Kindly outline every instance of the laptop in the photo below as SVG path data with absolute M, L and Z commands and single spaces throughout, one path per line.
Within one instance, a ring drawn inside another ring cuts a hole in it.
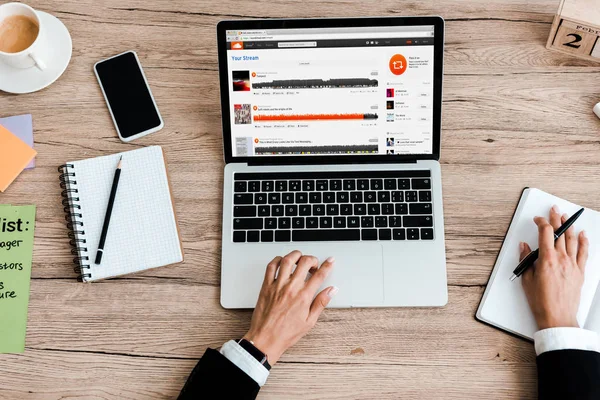
M 224 148 L 225 157 L 222 244 L 221 304 L 225 308 L 254 308 L 258 297 L 268 261 L 297 249 L 322 261 L 332 255 L 337 265 L 323 286 L 334 285 L 340 289 L 329 307 L 444 306 L 447 302 L 447 292 L 440 156 L 444 22 L 440 17 L 251 20 L 219 22 L 217 30 Z

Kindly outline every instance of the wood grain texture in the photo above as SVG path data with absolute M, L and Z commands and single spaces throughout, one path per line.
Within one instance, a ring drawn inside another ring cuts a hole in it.
M 543 48 L 558 4 L 553 0 L 534 0 L 344 1 L 308 1 L 74 0 L 29 0 L 30 5 L 58 16 L 68 27 L 73 38 L 73 60 L 60 80 L 42 92 L 17 96 L 0 93 L 0 116 L 33 113 L 38 166 L 22 174 L 0 198 L 1 203 L 23 204 L 36 203 L 38 207 L 26 352 L 22 355 L 0 355 L 0 399 L 174 399 L 202 351 L 246 332 L 251 312 L 224 310 L 219 306 L 221 213 L 223 170 L 215 26 L 219 20 L 237 18 L 438 14 L 446 19 L 442 163 L 449 289 L 449 305 L 439 309 L 373 309 L 327 310 L 316 328 L 280 360 L 259 399 L 481 399 L 532 399 L 536 397 L 535 355 L 531 345 L 475 321 L 473 317 L 523 186 L 534 186 L 600 210 L 599 186 L 600 122 L 590 111 L 600 97 L 600 65 Z M 153 144 L 161 144 L 167 157 L 186 257 L 185 263 L 86 286 L 74 281 L 55 167 L 66 161 L 103 155 Z M 91 68 L 97 60 L 130 49 L 137 50 L 165 121 L 165 129 L 128 145 L 119 142 Z

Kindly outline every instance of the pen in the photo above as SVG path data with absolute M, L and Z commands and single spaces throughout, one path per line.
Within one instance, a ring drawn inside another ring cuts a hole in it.
M 95 264 L 100 264 L 104 250 L 104 246 L 111 217 L 111 215 L 115 199 L 120 176 L 121 170 L 122 160 L 122 156 L 120 157 L 115 173 L 111 191 L 103 225 L 99 244 L 95 260 Z
M 513 272 L 513 274 L 510 279 L 510 281 L 514 281 L 518 277 L 522 275 L 537 259 L 539 255 L 539 249 L 535 249 L 537 250 L 531 252 L 521 261 Z M 555 241 L 568 230 L 584 211 L 584 208 L 582 208 L 572 216 L 554 232 L 554 239 Z

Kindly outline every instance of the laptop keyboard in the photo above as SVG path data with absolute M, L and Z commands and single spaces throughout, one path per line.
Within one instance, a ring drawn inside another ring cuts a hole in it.
M 382 241 L 415 240 L 433 240 L 434 234 L 430 170 L 409 171 L 309 172 L 275 173 L 234 173 L 233 224 L 233 242 L 289 242 L 377 240 Z

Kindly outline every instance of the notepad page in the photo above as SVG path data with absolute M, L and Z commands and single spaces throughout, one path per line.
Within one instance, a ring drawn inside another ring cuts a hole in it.
M 533 219 L 536 215 L 548 217 L 551 207 L 556 204 L 562 212 L 571 215 L 578 211 L 581 207 L 537 189 L 526 189 L 524 195 L 516 212 L 499 255 L 479 310 L 478 317 L 486 322 L 511 332 L 531 339 L 538 329 L 534 318 L 527 301 L 522 285 L 521 277 L 511 283 L 510 278 L 519 261 L 519 242 L 523 241 L 528 243 L 532 249 L 538 248 L 538 231 Z M 600 255 L 598 246 L 590 246 L 590 253 L 586 267 L 585 278 L 578 315 L 579 326 L 584 326 L 589 311 L 593 301 L 600 278 Z M 586 231 L 590 243 L 600 243 L 600 214 L 587 208 L 574 225 L 574 229 L 578 233 L 582 230 Z
M 85 280 L 91 281 L 181 262 L 183 258 L 162 150 L 158 145 L 103 157 L 73 162 L 76 182 L 74 186 L 79 192 L 73 196 L 79 196 L 86 244 L 91 270 L 83 273 L 91 273 L 92 277 Z M 121 154 L 123 158 L 121 174 L 106 240 L 101 265 L 95 265 L 94 261 L 99 241 L 116 168 Z

